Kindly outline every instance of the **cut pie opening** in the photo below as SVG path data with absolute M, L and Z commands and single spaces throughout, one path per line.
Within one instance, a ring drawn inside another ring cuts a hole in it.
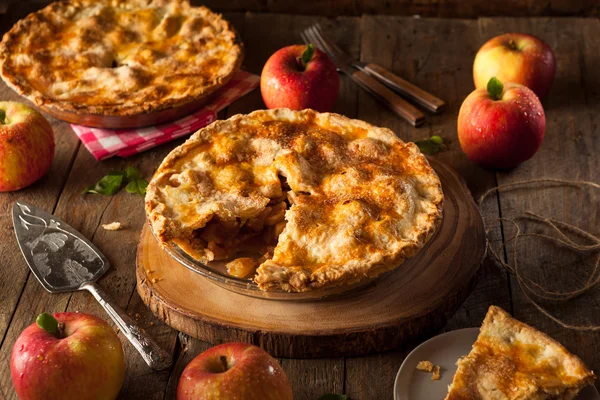
M 288 184 L 285 176 L 279 175 L 282 195 L 271 199 L 265 208 L 256 215 L 249 218 L 232 217 L 224 218 L 215 214 L 202 228 L 194 230 L 192 242 L 194 247 L 204 249 L 205 258 L 210 262 L 215 261 L 231 260 L 226 263 L 227 274 L 239 278 L 251 278 L 260 264 L 267 260 L 272 258 L 274 248 L 278 245 L 278 240 L 287 223 L 285 216 L 287 211 L 292 205 L 296 195 Z M 300 195 L 310 195 L 310 192 L 299 192 Z

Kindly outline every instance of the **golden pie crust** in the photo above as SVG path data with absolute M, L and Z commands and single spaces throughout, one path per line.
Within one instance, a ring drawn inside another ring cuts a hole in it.
M 192 7 L 185 0 L 71 0 L 55 2 L 17 22 L 4 36 L 0 48 L 0 75 L 9 86 L 38 105 L 81 114 L 125 116 L 151 112 L 178 106 L 207 97 L 228 82 L 239 69 L 243 58 L 243 49 L 238 35 L 228 22 L 205 7 Z
M 543 333 L 513 318 L 503 310 L 491 305 L 482 326 L 478 338 L 469 354 L 457 362 L 458 369 L 445 400 L 519 400 L 574 399 L 581 389 L 594 381 L 595 377 L 579 358 L 570 353 L 559 343 Z
M 319 113 L 312 110 L 294 111 L 286 109 L 256 111 L 247 115 L 237 115 L 225 121 L 218 121 L 197 132 L 185 143 L 171 152 L 160 165 L 147 189 L 146 208 L 148 221 L 161 244 L 174 242 L 199 261 L 206 262 L 232 255 L 227 249 L 235 248 L 243 238 L 259 235 L 273 236 L 272 247 L 261 259 L 253 279 L 264 290 L 306 291 L 344 283 L 352 283 L 398 267 L 405 259 L 414 255 L 433 235 L 441 221 L 443 196 L 439 178 L 415 144 L 402 142 L 392 131 L 332 113 Z M 248 271 L 247 259 L 230 265 L 233 270 Z

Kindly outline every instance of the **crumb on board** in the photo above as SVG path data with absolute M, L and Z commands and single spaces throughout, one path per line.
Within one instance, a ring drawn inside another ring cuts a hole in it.
M 434 366 L 433 365 L 430 361 L 421 361 L 418 363 L 416 368 L 421 371 L 428 372 L 432 372 Z
M 439 380 L 441 376 L 440 373 L 440 367 L 436 365 L 434 366 L 433 367 L 433 371 L 432 375 L 431 380 Z
M 120 222 L 111 222 L 113 223 L 103 224 L 102 226 L 105 230 L 114 231 L 121 229 L 122 226 Z

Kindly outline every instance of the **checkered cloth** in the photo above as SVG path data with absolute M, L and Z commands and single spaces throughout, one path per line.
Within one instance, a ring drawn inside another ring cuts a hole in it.
M 218 112 L 257 87 L 260 77 L 240 70 L 229 83 L 217 92 L 216 96 L 211 103 L 187 117 L 161 125 L 141 128 L 112 130 L 108 129 L 100 129 L 71 124 L 73 130 L 85 146 L 98 161 L 117 155 L 123 157 L 127 157 L 144 151 L 196 131 L 216 120 Z

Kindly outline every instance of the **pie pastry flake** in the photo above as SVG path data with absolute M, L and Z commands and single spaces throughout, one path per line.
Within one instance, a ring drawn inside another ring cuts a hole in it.
M 262 290 L 305 291 L 354 282 L 391 270 L 416 253 L 433 235 L 441 220 L 443 196 L 439 179 L 415 144 L 402 142 L 389 130 L 334 114 L 277 109 L 256 111 L 248 115 L 237 115 L 225 121 L 218 121 L 194 134 L 189 140 L 166 157 L 149 184 L 146 197 L 146 210 L 149 223 L 161 245 L 174 243 L 203 264 L 228 259 L 227 269 L 234 276 L 252 278 Z M 235 259 L 240 249 L 250 247 L 259 249 L 260 257 Z
M 178 106 L 205 98 L 227 83 L 239 69 L 243 56 L 243 48 L 238 36 L 229 23 L 205 7 L 191 7 L 187 0 L 66 0 L 57 1 L 17 22 L 5 35 L 0 46 L 0 74 L 8 85 L 38 105 L 74 113 L 121 116 L 136 115 Z
M 515 319 L 498 307 L 491 306 L 482 325 L 479 336 L 470 353 L 457 362 L 458 368 L 445 400 L 519 400 L 574 399 L 581 389 L 594 381 L 595 377 L 594 373 L 588 369 L 580 359 L 569 352 L 562 345 L 545 334 Z

